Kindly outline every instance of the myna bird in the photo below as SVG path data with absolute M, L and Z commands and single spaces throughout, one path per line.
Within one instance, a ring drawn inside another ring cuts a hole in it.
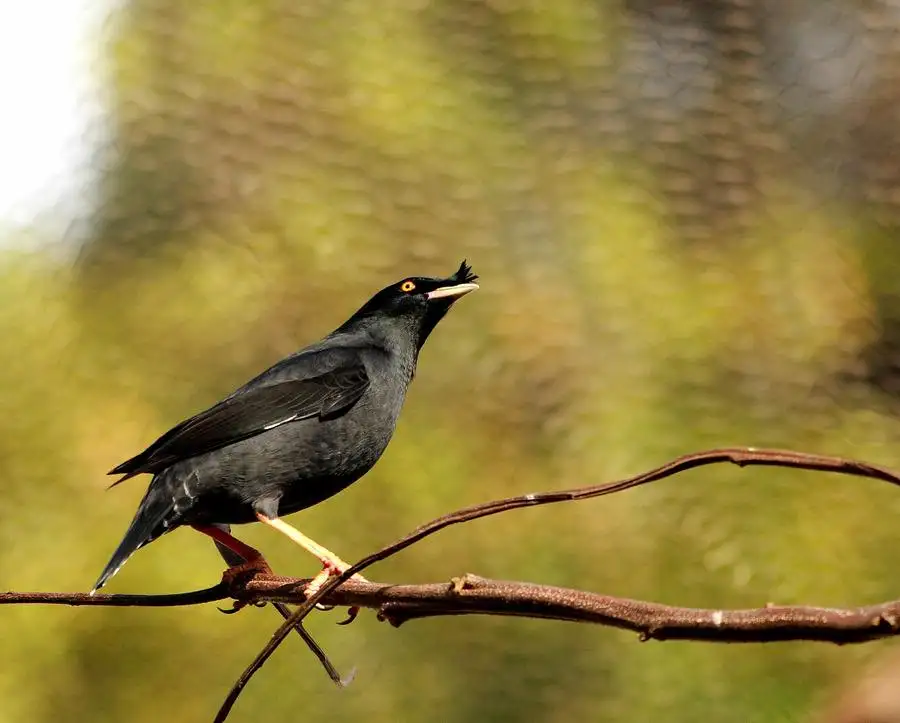
M 478 288 L 470 267 L 464 261 L 454 275 L 446 278 L 408 277 L 378 292 L 332 334 L 273 365 L 220 402 L 172 428 L 141 453 L 114 468 L 109 474 L 124 474 L 114 485 L 144 472 L 154 476 L 127 532 L 91 591 L 97 592 L 121 567 L 135 551 L 176 528 L 188 525 L 216 540 L 253 564 L 263 561 L 262 554 L 227 533 L 227 525 L 260 521 L 281 532 L 316 556 L 324 566 L 307 591 L 314 592 L 332 574 L 338 574 L 349 567 L 341 559 L 282 520 L 283 516 L 311 507 L 335 495 L 367 473 L 383 454 L 392 436 L 424 342 L 457 299 Z

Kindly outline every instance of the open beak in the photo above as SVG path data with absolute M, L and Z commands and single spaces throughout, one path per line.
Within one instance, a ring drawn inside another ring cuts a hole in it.
M 456 299 L 478 289 L 478 284 L 472 283 L 462 283 L 438 288 L 425 294 L 426 298 L 430 301 L 438 299 Z

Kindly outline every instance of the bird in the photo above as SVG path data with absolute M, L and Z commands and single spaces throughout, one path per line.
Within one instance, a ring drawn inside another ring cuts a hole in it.
M 230 525 L 261 522 L 283 534 L 319 559 L 323 568 L 306 589 L 309 596 L 331 576 L 350 567 L 336 555 L 284 521 L 282 517 L 319 504 L 357 481 L 375 465 L 391 441 L 423 344 L 457 299 L 479 288 L 471 268 L 464 260 L 453 275 L 443 278 L 409 276 L 378 291 L 331 334 L 274 364 L 213 406 L 177 424 L 140 453 L 113 468 L 108 475 L 124 475 L 110 487 L 143 473 L 154 475 L 128 529 L 91 591 L 92 596 L 110 580 L 136 551 L 177 528 L 189 526 L 210 537 L 252 567 L 266 564 L 260 552 L 230 534 Z

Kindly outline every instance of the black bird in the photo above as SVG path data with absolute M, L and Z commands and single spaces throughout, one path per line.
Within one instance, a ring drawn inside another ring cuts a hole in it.
M 314 591 L 331 575 L 348 567 L 342 560 L 280 519 L 280 517 L 318 504 L 362 477 L 379 459 L 391 439 L 421 349 L 429 335 L 458 298 L 478 288 L 470 267 L 464 261 L 455 274 L 447 278 L 409 277 L 378 292 L 336 330 L 322 340 L 278 362 L 214 406 L 178 424 L 141 453 L 114 468 L 109 474 L 124 474 L 114 485 L 144 472 L 154 476 L 126 534 L 91 591 L 100 589 L 135 551 L 177 527 L 190 525 L 256 565 L 264 560 L 258 551 L 231 536 L 226 525 L 260 521 L 283 533 L 320 559 L 324 567 L 311 585 Z

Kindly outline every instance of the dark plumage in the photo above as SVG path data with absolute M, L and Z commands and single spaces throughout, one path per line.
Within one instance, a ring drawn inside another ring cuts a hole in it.
M 459 297 L 478 288 L 470 268 L 464 261 L 454 275 L 445 279 L 412 277 L 380 290 L 332 334 L 273 365 L 219 403 L 174 427 L 141 453 L 114 468 L 109 474 L 124 474 L 115 484 L 144 472 L 154 476 L 128 530 L 94 587 L 94 592 L 103 586 L 136 550 L 179 526 L 191 525 L 242 555 L 261 559 L 259 553 L 230 536 L 222 525 L 260 521 L 275 527 L 318 556 L 325 566 L 324 576 L 345 563 L 277 518 L 325 501 L 364 475 L 379 459 L 392 436 L 421 349 L 432 330 Z

